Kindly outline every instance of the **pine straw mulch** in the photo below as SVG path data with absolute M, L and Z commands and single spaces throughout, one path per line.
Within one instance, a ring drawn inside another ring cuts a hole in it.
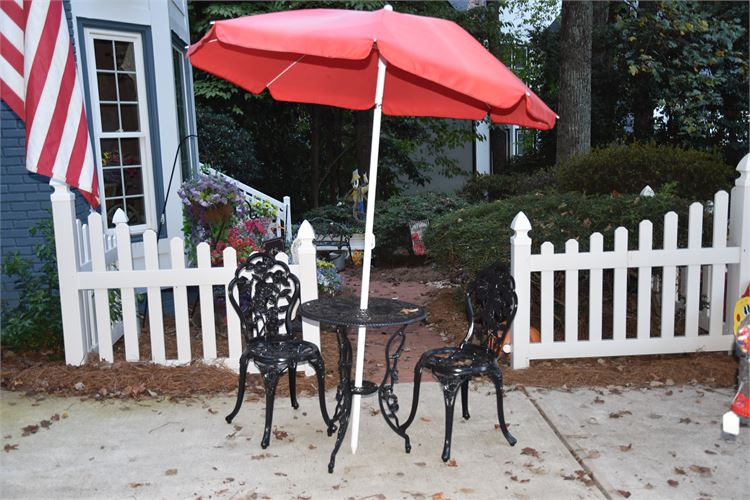
M 60 358 L 48 353 L 17 354 L 4 350 L 0 358 L 0 388 L 9 390 L 66 396 L 130 398 L 153 397 L 185 398 L 197 395 L 235 394 L 237 389 L 237 374 L 223 366 L 205 364 L 197 360 L 188 365 L 168 367 L 147 362 L 125 362 L 122 346 L 115 344 L 115 363 L 106 363 L 92 360 L 80 367 L 67 366 Z M 532 361 L 530 368 L 523 370 L 504 369 L 505 385 L 522 385 L 554 388 L 592 386 L 650 387 L 662 385 L 698 384 L 713 387 L 735 387 L 737 380 L 737 361 L 735 357 L 720 353 L 705 353 Z M 429 325 L 436 334 L 436 342 L 446 345 L 458 342 L 466 332 L 466 322 L 461 303 L 455 299 L 457 291 L 454 287 L 431 291 L 426 297 Z M 338 384 L 337 353 L 335 334 L 321 334 L 321 340 L 326 370 L 326 388 L 332 388 Z M 265 392 L 260 375 L 248 375 L 247 399 L 260 399 Z M 296 378 L 298 394 L 314 394 L 317 390 L 316 378 L 300 375 Z M 402 374 L 411 372 L 418 355 L 409 360 L 403 359 L 399 366 Z M 176 342 L 167 335 L 167 355 L 170 360 L 176 358 Z M 278 384 L 277 396 L 288 395 L 288 379 L 285 375 Z M 149 357 L 148 346 L 141 345 L 142 360 Z M 199 342 L 200 334 L 198 329 L 191 334 L 193 341 Z M 198 342 L 192 349 L 196 357 L 202 351 Z M 227 348 L 220 340 L 218 347 L 219 353 Z M 371 380 L 380 380 L 382 374 L 370 376 Z M 174 326 L 165 322 L 165 332 Z M 201 323 L 195 321 L 191 330 Z M 149 336 L 144 334 L 141 341 Z

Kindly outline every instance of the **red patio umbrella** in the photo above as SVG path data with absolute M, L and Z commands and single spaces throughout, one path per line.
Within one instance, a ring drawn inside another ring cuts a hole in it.
M 369 12 L 331 9 L 295 10 L 250 16 L 216 22 L 201 40 L 189 48 L 188 55 L 194 66 L 234 83 L 255 94 L 267 89 L 276 100 L 322 104 L 357 110 L 375 108 L 372 140 L 360 308 L 366 309 L 368 304 L 371 252 L 374 245 L 373 227 L 381 114 L 404 116 L 426 116 L 478 120 L 488 117 L 495 123 L 505 123 L 545 130 L 554 127 L 556 115 L 507 68 L 470 35 L 453 22 L 441 19 L 396 13 L 388 6 L 381 10 Z M 365 329 L 360 327 L 358 340 L 355 385 L 360 386 L 362 381 Z M 359 395 L 355 395 L 353 406 L 352 450 L 356 450 L 359 419 Z

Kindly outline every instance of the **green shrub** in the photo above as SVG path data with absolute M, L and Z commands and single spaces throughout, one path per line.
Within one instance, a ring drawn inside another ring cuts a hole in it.
M 532 174 L 517 173 L 496 175 L 474 175 L 464 184 L 459 193 L 470 203 L 476 203 L 501 199 L 513 196 L 541 191 L 546 189 L 553 184 L 554 180 L 551 170 L 539 170 Z
M 357 233 L 364 232 L 365 224 L 365 220 L 356 218 L 352 214 L 351 204 L 342 203 L 338 204 L 325 205 L 308 210 L 301 218 L 300 222 L 303 220 L 311 220 L 315 218 L 321 218 L 328 219 L 341 224 L 350 229 L 352 233 Z
M 16 253 L 8 255 L 2 264 L 2 272 L 12 280 L 20 298 L 19 302 L 15 307 L 3 307 L 1 337 L 3 347 L 19 351 L 28 351 L 51 350 L 55 352 L 63 352 L 63 332 L 54 233 L 51 219 L 43 221 L 30 229 L 31 235 L 39 234 L 45 239 L 35 247 L 35 252 L 40 268 L 35 270 L 33 264 L 27 259 L 22 258 Z
M 529 194 L 476 205 L 448 214 L 433 222 L 427 230 L 425 241 L 430 255 L 439 267 L 449 271 L 464 271 L 472 275 L 481 268 L 497 259 L 510 263 L 510 252 L 511 222 L 519 211 L 523 211 L 531 221 L 532 230 L 529 234 L 533 241 L 532 251 L 538 254 L 540 245 L 545 241 L 551 241 L 558 252 L 563 250 L 565 241 L 572 238 L 579 241 L 581 251 L 587 251 L 590 233 L 601 232 L 605 239 L 605 249 L 612 249 L 614 230 L 621 225 L 629 230 L 629 246 L 634 249 L 637 244 L 637 226 L 642 219 L 650 219 L 654 224 L 654 247 L 660 246 L 663 239 L 663 215 L 672 209 L 679 214 L 680 241 L 684 243 L 686 238 L 688 202 L 663 192 L 652 198 L 643 198 L 633 195 L 623 195 L 616 197 L 601 195 L 586 195 L 575 192 L 551 192 L 546 194 Z M 711 229 L 704 229 L 704 234 L 711 234 Z
M 427 220 L 432 222 L 442 215 L 453 212 L 466 206 L 466 202 L 460 196 L 430 192 L 415 194 L 403 194 L 394 196 L 386 200 L 377 203 L 374 224 L 374 231 L 376 238 L 376 250 L 380 257 L 386 258 L 399 249 L 405 249 L 411 254 L 411 235 L 409 227 L 409 221 Z
M 262 174 L 260 167 L 256 158 L 254 142 L 250 134 L 243 128 L 237 125 L 230 115 L 225 113 L 216 113 L 206 107 L 198 106 L 196 110 L 196 116 L 198 127 L 198 139 L 201 156 L 204 162 L 209 163 L 216 169 L 240 181 L 250 184 Z
M 556 180 L 558 189 L 562 191 L 574 190 L 592 194 L 609 194 L 613 192 L 638 194 L 647 184 L 656 190 L 667 183 L 676 182 L 676 195 L 682 198 L 695 201 L 711 200 L 717 190 L 730 188 L 733 176 L 733 168 L 702 151 L 682 149 L 677 147 L 635 143 L 626 145 L 616 144 L 593 150 L 588 154 L 573 157 L 556 168 Z

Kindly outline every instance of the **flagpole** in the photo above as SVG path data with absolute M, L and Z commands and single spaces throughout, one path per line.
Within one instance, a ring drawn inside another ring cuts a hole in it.
M 366 217 L 365 237 L 360 305 L 360 309 L 367 309 L 368 305 L 372 250 L 376 246 L 373 232 L 375 203 L 377 186 L 377 175 L 382 109 L 382 102 L 386 69 L 386 61 L 379 55 L 372 135 Z M 358 331 L 356 358 L 355 387 L 361 387 L 363 379 L 363 361 L 365 348 L 366 328 L 361 326 Z M 354 394 L 352 404 L 352 425 L 351 446 L 352 452 L 356 453 L 357 449 L 359 430 L 361 395 Z

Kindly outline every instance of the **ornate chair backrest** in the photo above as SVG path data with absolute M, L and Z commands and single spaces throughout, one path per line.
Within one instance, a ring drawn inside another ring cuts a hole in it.
M 235 277 L 230 281 L 228 289 L 230 302 L 240 318 L 246 342 L 258 337 L 269 338 L 283 336 L 292 336 L 292 322 L 295 318 L 300 304 L 300 282 L 284 262 L 277 260 L 268 253 L 259 252 L 251 255 L 244 264 L 240 265 L 235 272 Z M 239 301 L 235 298 L 235 289 L 238 293 Z M 280 331 L 283 324 L 284 332 Z
M 517 310 L 518 300 L 515 290 L 515 282 L 507 267 L 498 262 L 480 270 L 466 292 L 466 305 L 468 324 L 468 331 L 459 347 L 463 347 L 471 343 L 476 337 L 476 343 L 488 350 L 496 351 L 502 346 L 509 331 Z

